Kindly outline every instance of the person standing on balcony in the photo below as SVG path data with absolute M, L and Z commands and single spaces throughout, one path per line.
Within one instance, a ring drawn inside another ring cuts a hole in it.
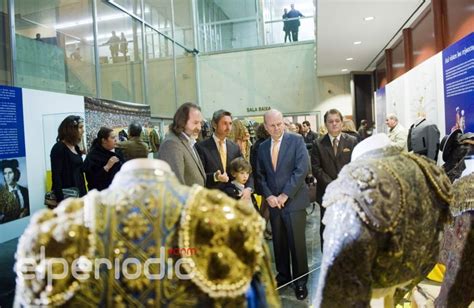
M 289 43 L 290 42 L 292 41 L 291 38 L 290 26 L 289 23 L 291 23 L 287 20 L 288 18 L 288 11 L 285 7 L 284 11 L 284 14 L 282 15 L 283 23 L 283 30 L 285 33 L 284 42 L 286 43 L 288 38 Z
M 294 4 L 291 4 L 291 9 L 287 14 L 287 18 L 291 20 L 287 21 L 289 22 L 289 30 L 291 31 L 293 43 L 298 41 L 298 34 L 300 23 L 299 17 L 304 17 L 301 12 L 295 9 L 294 8 Z

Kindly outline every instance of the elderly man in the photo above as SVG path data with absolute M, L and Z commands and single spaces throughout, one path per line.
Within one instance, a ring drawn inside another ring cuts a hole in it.
M 193 103 L 187 102 L 179 107 L 174 116 L 172 124 L 170 126 L 170 131 L 161 146 L 158 152 L 158 158 L 167 162 L 178 179 L 181 183 L 189 186 L 196 184 L 203 186 L 205 185 L 206 174 L 201 160 L 195 148 L 196 140 L 198 138 L 201 128 L 202 116 L 199 106 Z
M 393 145 L 401 149 L 407 150 L 407 145 L 408 131 L 400 124 L 396 115 L 392 113 L 387 115 L 385 123 L 389 129 L 388 134 L 389 139 L 391 140 L 392 144 Z
M 303 138 L 299 135 L 292 133 L 286 133 L 282 113 L 276 110 L 270 110 L 264 114 L 264 125 L 271 137 L 264 141 L 258 148 L 258 157 L 257 170 L 261 191 L 270 207 L 270 220 L 272 228 L 273 238 L 274 255 L 278 274 L 276 278 L 279 287 L 294 280 L 296 298 L 301 301 L 307 297 L 307 276 L 300 277 L 308 272 L 305 231 L 306 223 L 306 213 L 305 208 L 310 205 L 309 194 L 305 179 L 309 171 L 309 159 Z

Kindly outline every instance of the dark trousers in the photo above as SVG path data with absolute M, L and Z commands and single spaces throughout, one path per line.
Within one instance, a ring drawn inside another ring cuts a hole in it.
M 270 216 L 270 220 L 272 229 L 274 253 L 276 268 L 278 273 L 276 278 L 277 282 L 282 283 L 288 282 L 299 277 L 308 272 L 308 262 L 307 258 L 305 230 L 306 224 L 306 210 L 302 210 L 284 214 L 280 211 L 271 211 Z M 294 282 L 296 286 L 304 286 L 307 282 L 308 276 L 307 275 Z M 291 270 L 290 267 L 290 254 L 291 256 Z
M 292 34 L 292 38 L 293 42 L 297 42 L 298 40 L 298 30 L 294 31 L 296 30 L 292 30 L 291 32 Z
M 290 33 L 291 35 L 290 31 L 285 31 L 285 35 L 284 40 L 285 44 L 287 42 L 287 38 L 290 43 L 292 41 L 291 37 Z
M 323 250 L 323 246 L 324 242 L 323 238 L 323 234 L 325 227 L 322 221 L 325 212 L 325 208 L 323 206 L 319 205 L 320 211 L 320 237 L 321 253 Z

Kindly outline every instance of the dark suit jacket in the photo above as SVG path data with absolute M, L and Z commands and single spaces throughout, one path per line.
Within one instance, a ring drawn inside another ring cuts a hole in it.
M 264 199 L 272 195 L 277 196 L 284 192 L 289 197 L 283 209 L 274 208 L 270 208 L 270 211 L 281 211 L 284 213 L 292 212 L 304 209 L 310 205 L 309 194 L 308 188 L 305 182 L 305 179 L 309 171 L 309 162 L 308 153 L 302 136 L 290 133 L 284 133 L 281 143 L 277 161 L 277 167 L 274 171 L 271 161 L 271 138 L 268 139 L 259 146 L 258 153 L 257 171 L 260 181 L 260 185 Z
M 306 134 L 308 135 L 304 136 L 303 135 L 306 146 L 309 151 L 312 147 L 314 142 L 318 139 L 318 137 L 317 133 L 316 133 L 311 130 Z
M 21 214 L 22 216 L 20 217 L 24 217 L 30 215 L 30 210 L 29 197 L 29 193 L 27 188 L 20 185 L 17 185 L 23 198 L 24 202 L 24 206 L 23 210 Z
M 357 143 L 357 139 L 356 138 L 345 133 L 341 133 L 341 137 L 338 146 L 337 154 L 335 157 L 330 138 L 328 134 L 325 135 L 316 141 L 313 146 L 311 153 L 311 157 L 312 171 L 314 176 L 317 180 L 317 189 L 316 200 L 321 206 L 323 197 L 326 188 L 329 183 L 336 179 L 339 172 L 344 166 L 350 162 L 353 149 Z
M 223 190 L 225 183 L 215 182 L 214 179 L 214 173 L 220 170 L 223 174 L 223 167 L 218 149 L 213 137 L 211 137 L 197 144 L 196 147 L 201 158 L 206 174 L 206 188 L 215 188 Z M 232 160 L 238 157 L 243 157 L 238 145 L 226 138 L 227 157 L 226 166 L 226 171 L 229 177 L 229 182 L 232 181 L 232 178 L 229 167 Z M 253 190 L 253 181 L 250 177 L 245 187 L 251 187 Z
M 410 127 L 408 137 L 407 143 L 408 151 L 412 151 L 417 154 L 424 155 L 436 161 L 438 154 L 440 142 L 440 133 L 436 125 L 427 121 L 425 118 L 419 120 Z

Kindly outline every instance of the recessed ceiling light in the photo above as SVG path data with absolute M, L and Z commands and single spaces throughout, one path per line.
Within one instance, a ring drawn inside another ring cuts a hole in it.
M 352 61 L 354 59 L 351 57 L 345 59 L 348 61 Z
M 347 69 L 341 69 L 342 72 L 347 72 L 349 70 Z
M 352 43 L 355 45 L 358 45 L 363 43 L 360 41 L 356 41 Z
M 364 18 L 364 21 L 371 21 L 375 19 L 376 18 L 372 16 L 368 16 Z

